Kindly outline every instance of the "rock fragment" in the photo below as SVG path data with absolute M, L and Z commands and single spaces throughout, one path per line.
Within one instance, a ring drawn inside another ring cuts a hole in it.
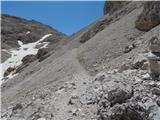
M 133 50 L 136 46 L 133 44 L 126 46 L 124 50 L 124 53 L 128 53 Z

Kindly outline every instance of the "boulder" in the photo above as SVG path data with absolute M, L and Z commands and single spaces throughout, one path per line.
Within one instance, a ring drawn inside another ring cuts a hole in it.
M 144 7 L 142 13 L 140 14 L 135 22 L 135 27 L 140 30 L 143 31 L 148 31 L 155 27 L 156 26 L 160 24 L 160 2 L 153 1 L 149 1 L 144 3 Z
M 126 100 L 131 98 L 133 95 L 132 88 L 130 86 L 126 86 L 122 84 L 120 85 L 119 86 L 112 89 L 108 92 L 108 100 L 111 104 L 111 106 L 113 106 L 117 103 L 121 104 L 125 102 Z
M 11 72 L 15 71 L 15 67 L 10 67 L 5 71 L 3 76 L 5 77 L 9 75 Z
M 47 54 L 49 51 L 49 49 L 45 48 L 41 48 L 43 49 L 39 49 L 37 53 L 37 58 L 39 59 L 43 56 Z
M 27 64 L 32 62 L 36 60 L 36 58 L 37 60 L 36 55 L 28 55 L 24 57 L 23 58 L 22 60 L 23 64 Z
M 42 48 L 38 50 L 37 55 L 36 55 L 39 60 L 39 62 L 45 59 L 50 56 L 49 51 L 50 51 L 49 48 Z

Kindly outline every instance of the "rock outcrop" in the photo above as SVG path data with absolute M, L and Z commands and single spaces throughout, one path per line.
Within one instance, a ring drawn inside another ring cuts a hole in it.
M 112 14 L 116 11 L 120 9 L 129 2 L 125 1 L 106 1 L 104 5 L 104 15 L 108 14 Z
M 142 31 L 148 31 L 155 27 L 156 26 L 160 24 L 160 2 L 158 1 L 148 1 L 150 2 L 146 2 L 145 1 L 143 10 L 142 12 L 137 19 L 135 23 L 136 28 Z
M 28 64 L 36 60 L 37 59 L 35 55 L 29 55 L 25 56 L 22 60 L 23 64 Z

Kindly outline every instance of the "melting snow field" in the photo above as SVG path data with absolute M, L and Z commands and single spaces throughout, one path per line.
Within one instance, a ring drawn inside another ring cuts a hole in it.
M 21 61 L 23 58 L 24 57 L 27 55 L 33 54 L 31 55 L 33 55 L 37 54 L 38 50 L 39 49 L 35 47 L 38 45 L 41 45 L 40 49 L 41 48 L 45 48 L 48 44 L 48 42 L 42 42 L 43 40 L 52 35 L 53 34 L 46 34 L 48 35 L 44 35 L 41 39 L 37 41 L 32 43 L 24 44 L 20 41 L 18 41 L 18 44 L 21 46 L 17 49 L 13 50 L 13 49 L 8 51 L 11 55 L 11 57 L 6 60 L 6 61 L 1 64 L 0 65 L 1 69 L 1 73 L 0 78 L 2 81 L 4 73 L 9 67 L 16 67 L 20 65 L 21 63 L 22 65 L 22 61 Z M 13 77 L 17 74 L 12 75 L 14 74 L 10 74 L 8 77 L 8 79 L 14 78 Z M 6 51 L 5 49 L 4 51 Z

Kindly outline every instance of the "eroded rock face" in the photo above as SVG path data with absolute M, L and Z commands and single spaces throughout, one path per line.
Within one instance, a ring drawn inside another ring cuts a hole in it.
M 104 7 L 104 15 L 109 14 L 107 13 L 111 14 L 117 10 L 121 9 L 126 3 L 129 3 L 125 1 L 106 1 Z
M 138 18 L 137 19 L 135 23 L 136 28 L 142 31 L 148 31 L 156 26 L 160 24 L 160 2 L 156 1 L 155 2 L 151 1 L 153 2 L 149 1 L 151 2 L 145 2 L 144 4 L 144 8 L 142 12 Z

